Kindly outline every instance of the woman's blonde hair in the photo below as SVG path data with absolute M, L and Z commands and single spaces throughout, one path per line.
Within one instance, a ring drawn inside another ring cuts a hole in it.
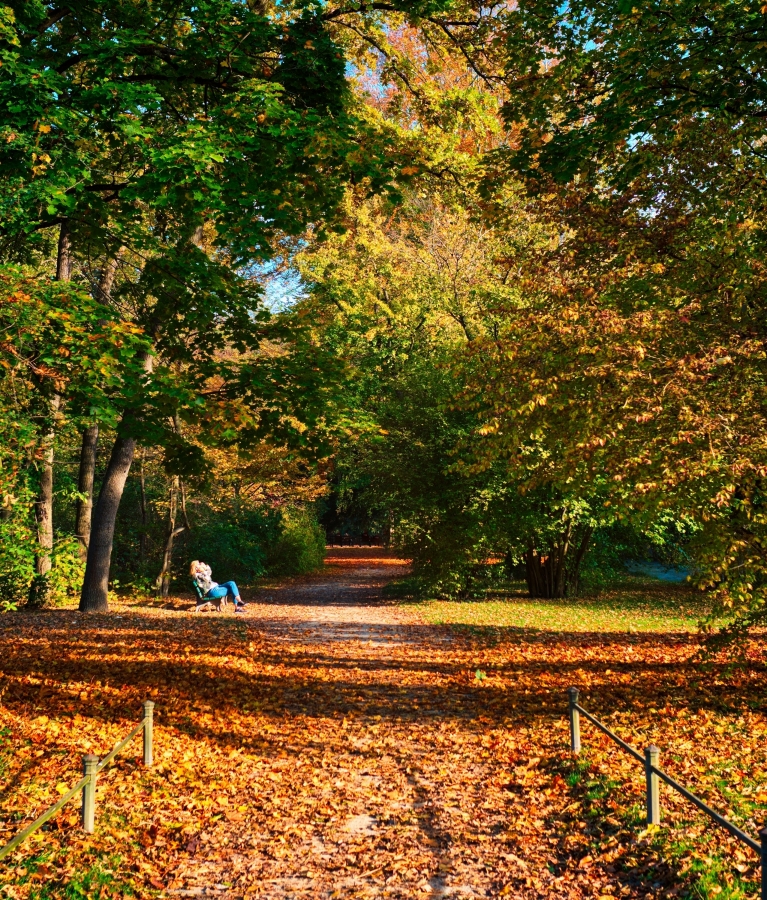
M 190 574 L 193 578 L 195 576 L 197 569 L 200 565 L 199 561 L 196 560 L 191 563 L 190 570 Z

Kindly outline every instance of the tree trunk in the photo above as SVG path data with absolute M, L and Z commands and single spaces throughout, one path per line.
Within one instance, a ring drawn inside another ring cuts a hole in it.
M 108 608 L 108 591 L 112 549 L 117 514 L 135 452 L 136 440 L 131 436 L 122 436 L 118 433 L 112 451 L 93 516 L 85 571 L 79 608 L 82 612 L 106 612 Z M 145 373 L 150 374 L 153 368 L 153 356 L 146 351 L 143 360 Z M 121 426 L 133 426 L 133 415 L 129 410 L 123 414 Z
M 78 490 L 86 498 L 78 500 L 76 512 L 76 533 L 81 559 L 86 562 L 90 535 L 93 500 L 93 490 L 99 430 L 98 423 L 83 430 L 81 449 Z M 107 303 L 110 299 L 118 266 L 119 258 L 123 251 L 120 249 L 115 256 L 108 259 L 102 271 L 97 291 L 97 299 Z
M 394 518 L 393 509 L 388 509 L 386 523 L 384 530 L 384 545 L 387 549 L 391 549 L 393 541 L 394 531 Z
M 589 545 L 591 537 L 594 531 L 593 527 L 585 526 L 582 536 L 571 570 L 571 590 L 573 596 L 577 595 L 579 589 L 580 569 L 581 563 Z
M 37 541 L 34 566 L 35 573 L 29 588 L 28 605 L 34 608 L 43 608 L 48 601 L 50 592 L 49 575 L 52 567 L 53 533 L 53 488 L 54 474 L 53 470 L 54 454 L 55 426 L 51 428 L 44 440 L 39 487 L 34 509 L 37 528 Z M 50 403 L 51 413 L 55 417 L 60 405 L 60 396 L 55 394 Z
M 534 539 L 530 541 L 525 557 L 526 579 L 530 598 L 563 598 L 577 595 L 581 562 L 587 549 L 593 529 L 585 525 L 575 555 L 571 553 L 573 545 L 573 527 L 571 522 L 567 522 L 561 535 L 552 542 L 547 554 L 542 554 L 537 550 Z
M 81 558 L 86 561 L 90 536 L 93 500 L 93 491 L 96 461 L 99 430 L 99 426 L 96 424 L 87 428 L 83 431 L 81 448 L 78 487 L 79 494 L 84 495 L 84 499 L 78 499 L 76 513 L 76 534 L 78 541 Z
M 106 612 L 108 608 L 108 592 L 110 568 L 116 517 L 135 451 L 135 438 L 118 436 L 115 441 L 96 505 L 94 510 L 86 566 L 79 607 L 82 612 Z
M 145 478 L 145 450 L 143 447 L 141 451 L 140 472 L 140 506 L 142 526 L 140 537 L 140 560 L 143 566 L 146 559 L 147 545 L 147 533 L 148 515 Z
M 175 537 L 190 528 L 186 508 L 186 496 L 183 481 L 177 474 L 171 480 L 168 521 L 167 525 L 162 567 L 156 582 L 156 586 L 162 597 L 169 597 L 172 575 L 172 554 Z M 176 433 L 181 434 L 181 422 L 177 412 L 173 417 L 172 424 Z M 181 510 L 184 524 L 177 528 L 176 524 L 179 496 L 181 501 Z
M 169 510 L 163 558 L 161 571 L 156 581 L 156 586 L 162 597 L 169 597 L 172 572 L 172 554 L 175 537 L 185 531 L 187 526 L 176 527 L 179 494 L 184 491 L 179 476 L 172 476 L 169 499 Z M 184 517 L 186 520 L 185 501 L 182 494 L 182 507 L 184 507 Z
M 60 406 L 60 396 L 54 393 L 50 400 L 50 409 L 54 422 L 43 443 L 42 466 L 38 494 L 35 504 L 35 516 L 37 527 L 37 544 L 35 554 L 35 574 L 29 588 L 28 605 L 37 609 L 46 605 L 49 595 L 49 574 L 52 567 L 53 531 L 53 476 L 55 429 L 55 418 Z M 71 280 L 71 243 L 68 220 L 61 221 L 58 245 L 56 277 L 58 281 L 67 282 Z
M 185 528 L 188 532 L 191 528 L 188 517 L 186 503 L 186 495 L 185 486 L 183 479 L 179 479 L 180 488 L 181 506 L 182 516 Z
M 115 256 L 108 259 L 102 271 L 98 287 L 98 299 L 108 303 L 111 299 L 111 294 L 119 263 L 119 261 L 124 249 L 120 249 Z
M 57 269 L 56 278 L 58 281 L 67 282 L 71 280 L 72 265 L 71 248 L 71 240 L 68 220 L 63 220 L 60 225 L 60 229 L 57 258 Z

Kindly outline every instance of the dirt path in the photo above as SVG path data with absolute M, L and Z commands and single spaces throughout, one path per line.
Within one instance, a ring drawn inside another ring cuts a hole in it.
M 197 852 L 179 867 L 171 889 L 176 896 L 197 896 L 239 889 L 269 898 L 307 897 L 455 897 L 540 896 L 541 877 L 554 878 L 537 860 L 524 861 L 517 840 L 508 841 L 510 829 L 521 836 L 527 831 L 528 815 L 517 818 L 507 786 L 509 764 L 536 762 L 524 736 L 508 732 L 485 702 L 474 659 L 466 661 L 466 648 L 448 629 L 422 625 L 417 615 L 385 599 L 384 585 L 405 573 L 405 562 L 384 550 L 347 548 L 328 552 L 326 573 L 287 582 L 251 597 L 245 621 L 271 643 L 285 644 L 292 658 L 273 687 L 272 702 L 281 711 L 283 739 L 269 761 L 269 773 L 254 795 L 236 798 L 260 806 L 260 826 L 243 828 L 224 819 L 206 835 L 208 846 L 229 848 L 204 859 Z
M 409 626 L 420 622 L 417 615 L 407 613 L 393 601 L 386 602 L 383 590 L 388 583 L 404 574 L 407 564 L 392 553 L 378 548 L 338 548 L 329 550 L 326 560 L 327 570 L 322 574 L 283 582 L 256 595 L 250 605 L 248 619 L 257 621 L 271 635 L 310 642 L 332 643 L 351 640 L 386 644 L 410 639 Z

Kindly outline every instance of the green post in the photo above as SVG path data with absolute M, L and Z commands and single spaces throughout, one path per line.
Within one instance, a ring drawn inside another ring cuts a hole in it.
M 145 766 L 150 767 L 153 765 L 153 718 L 154 702 L 148 700 L 143 703 L 143 721 L 144 725 L 143 732 L 143 762 Z
M 659 768 L 659 747 L 652 745 L 645 749 L 646 790 L 647 794 L 647 824 L 660 824 L 659 778 L 653 770 Z
M 570 687 L 568 692 L 569 700 L 569 710 L 571 751 L 576 754 L 580 753 L 581 748 L 580 727 L 580 714 L 577 707 L 579 696 L 579 690 L 574 687 Z
M 82 824 L 83 830 L 87 833 L 93 833 L 95 826 L 95 796 L 99 758 L 92 754 L 83 755 L 83 775 L 89 779 L 83 787 L 82 796 Z

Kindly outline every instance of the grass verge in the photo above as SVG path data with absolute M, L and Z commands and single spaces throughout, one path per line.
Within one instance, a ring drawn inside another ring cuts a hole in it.
M 653 581 L 630 583 L 605 591 L 598 596 L 588 596 L 575 599 L 529 599 L 523 591 L 514 587 L 504 592 L 495 592 L 480 600 L 458 601 L 433 599 L 418 602 L 406 599 L 403 604 L 416 610 L 427 624 L 526 629 L 553 632 L 696 632 L 701 620 L 709 613 L 708 598 L 685 585 L 668 585 Z

